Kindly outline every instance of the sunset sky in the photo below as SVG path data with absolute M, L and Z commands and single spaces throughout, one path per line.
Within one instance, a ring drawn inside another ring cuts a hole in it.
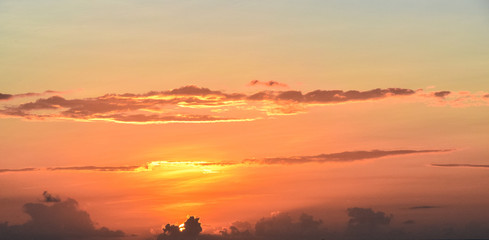
M 474 223 L 489 229 L 489 3 L 485 1 L 287 1 L 103 0 L 97 1 L 75 0 L 0 0 L 0 221 L 19 226 L 31 219 L 26 203 L 72 206 L 68 199 L 76 200 L 79 210 L 88 212 L 95 227 L 123 231 L 128 239 L 143 239 L 161 233 L 162 224 L 181 224 L 190 216 L 200 217 L 204 233 L 215 234 L 237 221 L 254 224 L 261 219 L 286 213 L 293 217 L 306 213 L 320 219 L 328 230 L 343 231 L 348 221 L 347 208 L 359 207 L 394 215 L 389 226 L 406 231 L 449 226 L 461 233 Z

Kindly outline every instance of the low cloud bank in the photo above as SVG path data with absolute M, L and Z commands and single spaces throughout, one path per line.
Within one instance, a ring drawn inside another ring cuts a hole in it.
M 120 230 L 114 231 L 105 227 L 97 228 L 87 212 L 83 210 L 79 209 L 77 200 L 69 198 L 63 201 L 45 191 L 43 194 L 43 203 L 28 203 L 23 206 L 24 212 L 29 215 L 31 219 L 22 225 L 9 225 L 8 222 L 0 223 L 0 240 L 70 240 L 74 239 L 81 240 L 104 239 L 118 239 L 126 235 Z

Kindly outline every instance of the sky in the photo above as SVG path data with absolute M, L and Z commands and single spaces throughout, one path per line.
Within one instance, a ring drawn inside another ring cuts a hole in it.
M 489 3 L 485 1 L 299 1 L 129 0 L 71 1 L 0 0 L 0 232 L 9 239 L 23 239 L 27 236 L 51 239 L 72 239 L 58 227 L 69 221 L 84 239 L 172 239 L 171 231 L 163 232 L 165 224 L 179 225 L 187 221 L 190 227 L 197 217 L 202 227 L 201 239 L 282 239 L 286 236 L 308 239 L 410 239 L 440 239 L 489 238 L 489 152 L 486 147 L 489 137 L 489 27 Z M 289 235 L 282 229 L 295 229 Z

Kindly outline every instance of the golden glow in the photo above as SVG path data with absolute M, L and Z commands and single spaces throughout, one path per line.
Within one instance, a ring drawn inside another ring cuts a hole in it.
M 183 223 L 179 225 L 179 231 L 182 232 L 185 230 L 185 224 Z

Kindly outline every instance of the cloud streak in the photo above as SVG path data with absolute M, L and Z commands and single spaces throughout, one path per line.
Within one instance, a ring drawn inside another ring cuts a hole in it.
M 0 110 L 0 116 L 6 118 L 16 117 L 32 120 L 69 120 L 90 122 L 99 121 L 132 124 L 200 123 L 212 123 L 254 121 L 272 115 L 288 115 L 306 112 L 309 107 L 344 103 L 372 101 L 402 97 L 414 101 L 427 101 L 431 105 L 439 106 L 444 105 L 458 106 L 481 105 L 489 105 L 489 100 L 483 92 L 478 93 L 442 91 L 434 92 L 425 92 L 419 89 L 415 90 L 402 88 L 378 88 L 366 91 L 350 90 L 317 90 L 306 92 L 293 90 L 281 91 L 266 90 L 248 94 L 242 93 L 229 93 L 196 86 L 186 86 L 166 91 L 153 91 L 142 94 L 127 93 L 123 94 L 108 94 L 98 97 L 88 98 L 68 99 L 57 95 L 15 105 L 4 104 Z M 27 96 L 39 96 L 60 93 L 52 91 L 47 91 L 43 93 L 7 94 L 0 94 L 0 100 L 6 101 L 16 97 Z M 249 84 L 255 85 L 282 86 L 284 85 L 275 81 L 264 82 L 256 80 Z
M 13 172 L 23 172 L 36 171 L 40 169 L 37 168 L 23 168 L 19 169 L 0 169 L 0 173 Z
M 254 159 L 248 159 L 244 160 L 244 163 L 257 164 L 284 164 L 288 165 L 293 164 L 301 164 L 315 162 L 315 163 L 336 162 L 349 162 L 361 160 L 372 159 L 390 156 L 403 155 L 409 154 L 430 153 L 439 153 L 453 151 L 448 149 L 442 150 L 400 150 L 386 151 L 382 150 L 362 151 L 351 151 L 336 153 L 324 154 L 309 156 L 283 157 L 272 158 Z
M 442 167 L 459 168 L 489 168 L 489 165 L 479 164 L 431 164 L 431 166 L 438 167 Z
M 288 88 L 288 85 L 284 83 L 282 83 L 275 81 L 272 80 L 268 81 L 253 80 L 247 85 L 252 86 L 257 86 L 257 85 L 269 87 L 286 88 Z
M 34 97 L 49 95 L 62 94 L 65 92 L 56 91 L 48 90 L 40 93 L 28 92 L 30 93 L 12 94 L 6 94 L 0 93 L 0 101 L 9 101 L 17 98 Z
M 16 172 L 41 170 L 54 171 L 90 171 L 113 172 L 141 172 L 152 171 L 163 166 L 184 166 L 201 168 L 205 172 L 213 172 L 205 167 L 220 167 L 242 165 L 292 165 L 314 163 L 320 163 L 335 162 L 340 163 L 358 161 L 393 156 L 416 154 L 443 153 L 453 151 L 450 149 L 434 149 L 430 150 L 389 150 L 351 151 L 323 154 L 308 156 L 279 157 L 271 158 L 245 159 L 241 161 L 219 161 L 215 162 L 201 161 L 152 161 L 141 165 L 121 166 L 76 166 L 54 167 L 50 167 L 42 169 L 31 168 L 15 169 L 0 169 L 0 173 L 5 172 Z

